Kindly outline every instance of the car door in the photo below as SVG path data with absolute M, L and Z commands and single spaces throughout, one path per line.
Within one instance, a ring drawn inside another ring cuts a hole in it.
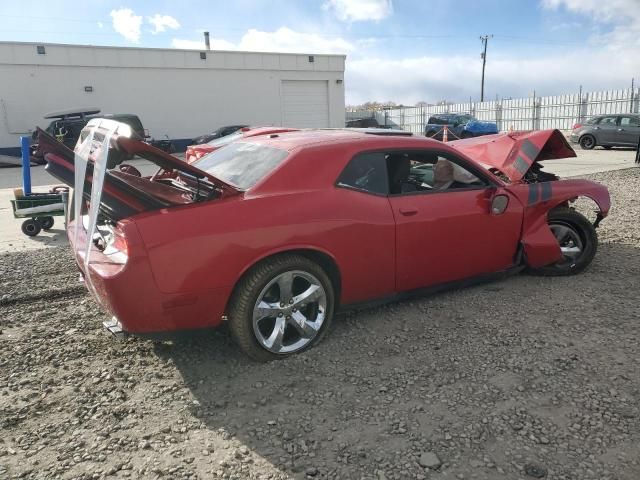
M 388 159 L 391 193 L 389 198 L 396 223 L 396 287 L 399 292 L 460 280 L 506 269 L 513 265 L 519 244 L 523 213 L 523 207 L 515 197 L 497 184 L 487 175 L 460 157 L 447 152 L 423 151 L 412 151 L 403 153 L 390 153 Z M 442 161 L 452 162 L 459 180 L 447 186 L 441 185 L 437 168 Z M 505 210 L 496 215 L 491 212 L 492 199 L 497 195 L 504 195 L 508 203 Z M 428 175 L 423 174 L 427 163 L 433 163 L 432 185 L 428 185 Z M 411 168 L 406 167 L 407 158 L 411 163 Z M 408 186 L 399 185 L 406 181 Z
M 598 124 L 593 127 L 593 132 L 596 138 L 596 143 L 599 145 L 614 145 L 619 143 L 618 134 L 618 117 L 614 115 L 612 116 L 602 117 L 598 123 Z
M 618 135 L 619 143 L 622 144 L 632 146 L 637 146 L 640 141 L 640 116 L 628 115 L 624 115 L 620 117 L 618 129 Z

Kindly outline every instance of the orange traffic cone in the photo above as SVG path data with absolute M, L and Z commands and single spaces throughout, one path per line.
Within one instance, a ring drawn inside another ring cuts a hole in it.
M 443 131 L 443 139 L 442 141 L 446 143 L 447 141 L 448 143 L 448 130 L 447 126 L 444 126 Z

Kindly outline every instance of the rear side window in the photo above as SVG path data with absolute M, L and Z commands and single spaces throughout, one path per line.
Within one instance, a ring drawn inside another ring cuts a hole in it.
M 352 188 L 363 191 L 376 194 L 388 194 L 388 180 L 386 159 L 384 153 L 364 153 L 353 158 L 346 167 L 340 176 L 337 183 L 340 186 Z
M 623 126 L 640 126 L 640 117 L 623 116 L 621 119 L 620 125 Z
M 288 155 L 287 151 L 263 145 L 245 142 L 232 143 L 205 156 L 193 163 L 194 166 L 241 190 L 247 190 L 275 169 Z

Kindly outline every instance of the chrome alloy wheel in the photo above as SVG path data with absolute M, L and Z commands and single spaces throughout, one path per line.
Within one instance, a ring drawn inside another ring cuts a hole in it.
M 254 307 L 253 314 L 253 328 L 256 339 L 261 346 L 272 353 L 281 354 L 288 354 L 302 349 L 311 343 L 318 334 L 325 320 L 327 304 L 327 296 L 323 285 L 314 275 L 299 270 L 285 272 L 278 275 L 267 284 L 260 293 Z
M 549 224 L 551 230 L 558 242 L 565 262 L 571 262 L 575 263 L 583 251 L 584 245 L 580 235 L 570 224 L 562 222 L 558 222 Z

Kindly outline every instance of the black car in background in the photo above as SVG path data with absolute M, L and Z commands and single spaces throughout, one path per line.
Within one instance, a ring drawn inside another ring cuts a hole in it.
M 155 140 L 149 137 L 139 117 L 134 114 L 101 114 L 99 108 L 87 108 L 85 109 L 74 109 L 46 114 L 44 118 L 51 121 L 45 129 L 46 132 L 55 137 L 61 142 L 73 150 L 82 130 L 91 119 L 98 118 L 104 118 L 114 120 L 129 125 L 132 131 L 136 136 L 161 149 L 170 153 L 174 153 L 173 143 L 169 140 Z M 45 163 L 44 159 L 40 157 L 37 151 L 37 144 L 32 144 L 30 148 L 31 158 L 32 162 L 41 164 Z
M 573 143 L 578 143 L 582 149 L 590 150 L 597 146 L 601 146 L 607 149 L 614 147 L 637 147 L 640 140 L 640 114 L 610 114 L 596 116 L 589 119 L 583 123 L 578 123 L 574 125 L 571 133 L 568 139 Z
M 370 117 L 369 118 L 365 118 L 350 120 L 345 123 L 346 128 L 385 128 L 389 129 L 392 127 L 380 124 L 376 118 Z
M 198 145 L 210 142 L 211 141 L 231 134 L 243 128 L 248 127 L 248 125 L 232 125 L 221 127 L 211 133 L 202 135 L 191 140 L 193 145 Z

